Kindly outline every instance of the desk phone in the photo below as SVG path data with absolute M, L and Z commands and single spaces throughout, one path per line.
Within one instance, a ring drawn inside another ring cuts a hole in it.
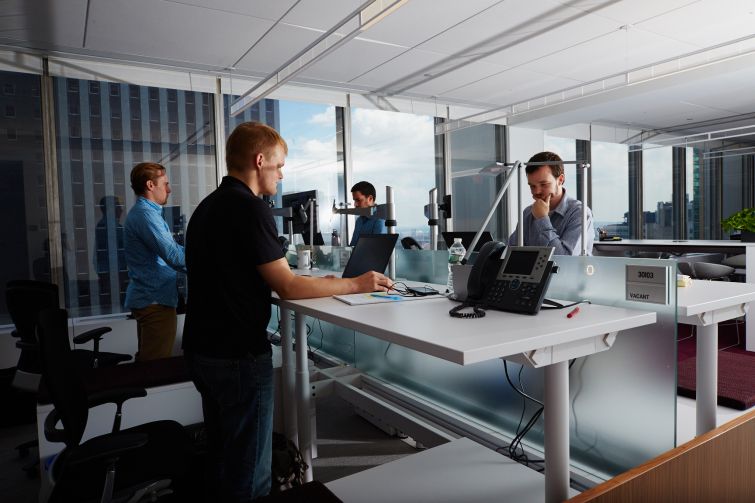
M 512 312 L 531 314 L 537 314 L 541 307 L 548 286 L 550 282 L 553 264 L 551 260 L 553 253 L 553 247 L 542 247 L 526 246 L 522 247 L 510 246 L 506 250 L 502 263 L 495 279 L 484 293 L 480 303 L 483 307 Z

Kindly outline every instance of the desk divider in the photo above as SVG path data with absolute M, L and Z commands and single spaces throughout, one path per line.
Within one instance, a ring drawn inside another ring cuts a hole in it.
M 673 260 L 556 256 L 560 270 L 552 279 L 547 298 L 574 301 L 586 299 L 599 304 L 655 311 L 659 321 L 654 325 L 621 332 L 611 350 L 575 360 L 570 370 L 571 436 L 571 464 L 594 480 L 605 480 L 674 447 L 676 442 L 676 266 Z M 519 425 L 527 422 L 539 406 L 516 393 L 507 382 L 502 361 L 497 360 L 466 366 L 460 366 L 324 322 L 307 319 L 312 330 L 309 340 L 310 348 L 331 354 L 356 367 L 364 373 L 429 400 L 477 425 L 513 438 Z M 625 265 L 666 266 L 669 301 L 666 305 L 625 301 Z M 415 281 L 445 284 L 447 271 L 447 251 L 397 250 L 397 277 Z M 507 366 L 512 382 L 541 402 L 543 397 L 543 371 L 508 362 Z M 542 416 L 524 439 L 530 451 L 541 452 L 543 448 Z M 569 323 L 564 311 L 564 323 Z M 470 320 L 471 332 L 475 321 Z

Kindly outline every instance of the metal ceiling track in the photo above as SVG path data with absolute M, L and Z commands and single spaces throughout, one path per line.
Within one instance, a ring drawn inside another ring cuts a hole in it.
M 238 98 L 231 106 L 230 115 L 236 116 L 280 87 L 297 75 L 344 44 L 367 30 L 410 0 L 373 0 L 366 2 L 281 66 Z M 335 32 L 341 28 L 352 29 L 344 35 Z

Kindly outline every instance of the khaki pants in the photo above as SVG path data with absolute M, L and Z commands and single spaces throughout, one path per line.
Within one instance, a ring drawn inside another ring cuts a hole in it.
M 132 313 L 137 322 L 138 350 L 135 357 L 136 361 L 147 361 L 171 356 L 177 328 L 176 308 L 157 304 L 153 304 L 141 309 L 133 309 Z

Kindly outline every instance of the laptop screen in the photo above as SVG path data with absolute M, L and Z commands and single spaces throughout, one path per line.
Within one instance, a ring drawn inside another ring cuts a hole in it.
M 368 271 L 376 271 L 384 274 L 392 252 L 396 244 L 398 238 L 398 234 L 361 234 L 351 254 L 342 275 L 343 278 L 351 278 L 356 277 Z
M 463 231 L 461 232 L 442 232 L 442 235 L 447 246 L 450 247 L 453 243 L 455 238 L 461 238 L 463 246 L 468 250 L 474 237 L 477 232 L 471 232 Z M 487 242 L 493 240 L 490 232 L 484 230 L 474 250 L 476 252 Z

